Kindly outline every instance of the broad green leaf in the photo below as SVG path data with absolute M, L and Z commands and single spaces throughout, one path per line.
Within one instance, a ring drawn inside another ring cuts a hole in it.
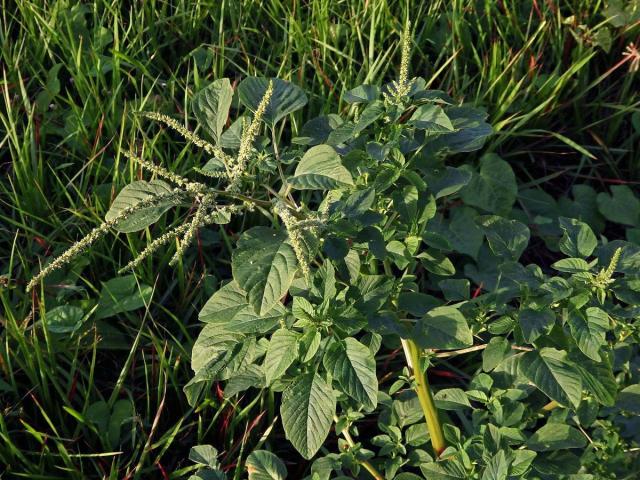
M 504 259 L 516 261 L 518 260 L 528 245 L 530 237 L 530 232 L 527 226 L 515 220 L 511 220 L 496 216 L 485 216 L 477 218 L 482 226 L 491 250 L 495 255 Z
M 457 192 L 468 184 L 472 178 L 472 174 L 468 171 L 464 169 L 447 166 L 443 169 L 434 169 L 426 173 L 426 178 L 429 188 L 434 195 L 436 199 L 451 195 Z
M 233 97 L 233 90 L 230 82 L 228 78 L 222 78 L 215 81 L 198 92 L 194 97 L 192 103 L 192 108 L 199 124 L 208 132 L 216 143 L 218 143 L 227 120 Z
M 640 200 L 628 186 L 624 185 L 615 185 L 611 187 L 611 194 L 602 192 L 597 195 L 597 203 L 600 213 L 609 221 L 631 226 L 637 226 L 640 222 Z
M 339 116 L 334 114 L 316 117 L 305 123 L 300 131 L 298 137 L 292 138 L 292 143 L 311 146 L 326 143 L 334 130 L 335 130 L 345 122 Z
M 159 180 L 153 180 L 149 181 L 134 181 L 123 188 L 114 200 L 109 210 L 105 216 L 105 221 L 110 221 L 114 220 L 122 213 L 129 208 L 134 207 L 142 202 L 150 201 L 151 198 L 170 194 L 173 190 L 170 185 L 163 181 Z M 120 232 L 125 233 L 129 233 L 141 230 L 156 222 L 162 215 L 173 206 L 180 204 L 176 199 L 165 199 L 150 206 L 144 207 L 127 216 L 127 218 L 120 220 L 114 228 Z
M 216 367 L 212 371 L 213 376 L 220 370 L 225 367 L 229 360 L 228 354 L 237 343 L 241 341 L 242 336 L 238 334 L 232 334 L 225 332 L 221 332 L 218 326 L 207 324 L 202 330 L 193 346 L 191 360 L 192 369 L 196 372 L 206 367 L 211 368 L 215 363 Z
M 472 333 L 468 326 L 466 320 L 460 311 L 453 307 L 449 306 L 441 306 L 430 311 L 417 322 L 414 328 L 413 333 L 414 339 L 420 347 L 434 349 L 454 349 L 467 347 L 473 344 L 473 340 Z
M 85 315 L 83 309 L 79 307 L 70 305 L 62 305 L 53 308 L 47 311 L 44 317 L 44 322 L 48 331 L 54 333 L 70 333 L 74 332 L 81 327 Z
M 589 225 L 578 220 L 561 217 L 559 221 L 560 226 L 564 233 L 559 243 L 560 250 L 569 257 L 589 257 L 593 252 L 597 245 L 597 239 Z
M 430 272 L 440 276 L 450 276 L 456 273 L 455 267 L 449 258 L 439 252 L 431 250 L 432 251 L 423 251 L 417 255 L 425 269 Z
M 330 385 L 316 372 L 312 372 L 298 378 L 284 393 L 280 410 L 286 437 L 305 459 L 311 459 L 324 443 L 332 424 L 336 406 L 336 399 Z
M 127 399 L 120 399 L 114 403 L 108 425 L 108 438 L 111 448 L 116 448 L 121 442 L 121 431 L 125 424 L 132 422 L 135 412 L 134 406 L 131 400 Z
M 499 450 L 488 462 L 481 480 L 506 480 L 509 476 L 509 468 L 511 461 L 507 456 L 504 450 Z
M 433 142 L 428 147 L 434 151 L 447 151 L 451 153 L 458 153 L 475 151 L 482 147 L 486 139 L 493 131 L 492 126 L 485 121 L 487 114 L 483 110 L 465 106 L 459 107 L 450 107 L 446 108 L 446 113 L 450 120 L 455 130 L 454 132 L 441 135 Z
M 408 123 L 418 129 L 423 130 L 428 134 L 445 133 L 449 133 L 454 131 L 454 127 L 451 121 L 444 111 L 442 107 L 432 104 L 424 104 L 419 106 L 418 106 L 412 115 Z
M 556 270 L 567 273 L 573 273 L 586 272 L 590 270 L 590 265 L 584 259 L 580 258 L 567 258 L 557 261 L 550 266 Z
M 577 407 L 580 403 L 582 391 L 582 380 L 574 365 L 566 359 L 566 353 L 552 348 L 542 348 L 542 349 L 525 353 L 519 364 L 520 372 L 540 390 L 553 400 L 563 405 Z
M 218 455 L 217 449 L 210 445 L 198 445 L 191 448 L 189 455 L 189 460 L 197 464 L 206 466 L 212 468 L 219 468 L 219 463 L 217 459 Z
M 340 342 L 336 342 L 330 346 L 323 360 L 324 366 L 338 383 L 344 392 L 362 404 L 369 410 L 374 410 L 377 404 L 378 383 L 376 375 L 376 361 L 369 348 L 359 342 L 355 338 L 349 337 Z
M 620 409 L 636 415 L 640 415 L 640 384 L 635 384 L 627 387 L 620 391 L 615 406 Z
M 477 215 L 474 209 L 467 207 L 460 207 L 453 210 L 446 234 L 449 241 L 453 249 L 459 252 L 470 256 L 476 259 L 483 242 L 483 231 L 479 225 L 475 222 Z
M 590 394 L 600 403 L 607 406 L 613 406 L 615 402 L 618 387 L 611 368 L 606 362 L 594 362 L 580 355 L 581 358 L 576 358 L 574 361 L 575 366 L 582 379 L 583 388 Z
M 97 307 L 94 314 L 96 320 L 110 317 L 121 313 L 130 311 L 147 306 L 150 302 L 153 291 L 151 286 L 144 284 L 138 284 L 134 275 L 125 275 L 127 276 L 117 277 L 108 281 L 103 283 Z
M 249 480 L 284 480 L 287 476 L 287 470 L 285 464 L 274 454 L 268 451 L 262 450 L 255 450 L 248 455 L 245 465 L 248 473 Z
M 434 398 L 437 407 L 446 410 L 457 410 L 469 408 L 472 408 L 468 398 L 464 391 L 459 388 L 449 388 L 443 389 L 435 393 Z
M 284 329 L 278 329 L 271 337 L 265 358 L 263 367 L 267 384 L 268 385 L 282 376 L 295 360 L 298 354 L 298 335 L 290 330 Z
M 503 337 L 492 337 L 483 353 L 483 360 L 482 367 L 485 372 L 489 372 L 499 365 L 512 349 L 508 341 Z
M 229 398 L 250 388 L 262 388 L 267 387 L 264 372 L 261 366 L 253 364 L 250 364 L 234 372 L 233 374 L 226 383 L 224 390 L 224 397 Z
M 199 314 L 199 320 L 202 322 L 223 324 L 232 321 L 235 316 L 241 311 L 249 306 L 246 296 L 246 292 L 243 291 L 235 281 L 231 281 L 216 291 L 204 305 Z
M 288 182 L 295 188 L 300 190 L 309 189 L 330 190 L 352 185 L 354 184 L 350 172 L 342 165 L 339 154 L 329 145 L 318 145 L 309 149 L 303 156 L 296 169 L 293 177 L 289 178 Z
M 232 256 L 232 266 L 233 278 L 242 289 L 247 292 L 249 302 L 259 316 L 271 311 L 288 290 L 297 268 L 297 262 L 295 253 L 289 242 L 287 233 L 282 231 L 277 232 L 269 228 L 260 226 L 252 228 L 244 232 L 237 243 L 237 247 Z
M 373 85 L 368 85 L 364 84 L 347 91 L 344 95 L 344 100 L 348 103 L 367 103 L 375 100 L 379 97 L 380 93 L 380 87 Z
M 548 333 L 555 323 L 555 315 L 553 311 L 549 309 L 539 311 L 528 308 L 518 312 L 519 321 L 525 340 L 529 343 L 534 342 L 537 338 L 546 333 Z
M 420 465 L 420 469 L 425 478 L 436 480 L 464 480 L 470 478 L 463 464 L 458 459 L 447 459 L 442 461 L 428 463 Z
M 380 101 L 374 101 L 365 108 L 361 113 L 356 124 L 354 126 L 353 133 L 354 135 L 360 132 L 373 123 L 384 114 L 385 110 L 384 102 Z
M 283 80 L 275 78 L 270 79 L 261 77 L 246 77 L 238 86 L 238 94 L 240 102 L 246 107 L 253 111 L 255 111 L 260 103 L 268 87 L 269 82 L 273 80 L 273 94 L 267 106 L 264 116 L 265 122 L 272 126 L 287 115 L 296 111 L 303 107 L 307 104 L 307 97 L 303 90 L 297 86 Z
M 562 423 L 548 423 L 536 431 L 527 441 L 526 447 L 534 451 L 553 451 L 572 448 L 581 448 L 585 446 L 587 441 L 583 434 L 575 428 Z
M 509 213 L 516 199 L 518 190 L 515 175 L 510 165 L 495 154 L 486 154 L 480 159 L 480 171 L 473 174 L 471 181 L 461 192 L 461 197 L 467 205 L 478 207 L 488 212 L 500 215 L 505 215 Z
M 609 327 L 609 319 L 607 313 L 603 310 L 597 307 L 589 307 L 584 313 L 578 310 L 574 310 L 569 313 L 568 319 L 568 323 L 572 335 L 581 351 L 588 357 L 595 361 L 600 361 L 600 356 L 599 352 L 600 348 L 605 342 L 605 337 Z

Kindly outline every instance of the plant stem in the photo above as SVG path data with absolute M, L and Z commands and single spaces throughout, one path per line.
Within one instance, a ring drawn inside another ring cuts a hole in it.
M 371 463 L 366 460 L 358 460 L 360 464 L 364 467 L 375 480 L 385 480 L 385 477 L 380 473 L 377 470 Z M 348 428 L 344 428 L 342 431 L 343 436 L 351 449 L 355 447 L 355 442 L 348 431 Z M 334 414 L 334 423 L 338 424 L 338 418 Z
M 446 445 L 436 406 L 427 380 L 420 366 L 421 355 L 419 347 L 411 340 L 402 339 L 402 344 L 408 365 L 413 373 L 417 395 L 424 414 L 428 430 L 430 434 L 433 450 L 438 458 L 447 446 Z

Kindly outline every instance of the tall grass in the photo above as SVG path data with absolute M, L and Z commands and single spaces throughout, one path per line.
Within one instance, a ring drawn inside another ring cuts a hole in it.
M 380 83 L 396 75 L 397 37 L 408 14 L 415 24 L 412 71 L 425 77 L 431 86 L 486 108 L 497 132 L 487 147 L 513 162 L 524 181 L 554 179 L 558 173 L 568 173 L 552 187 L 560 190 L 578 178 L 602 182 L 638 181 L 640 125 L 639 73 L 632 71 L 633 56 L 623 56 L 627 44 L 638 40 L 638 20 L 620 21 L 602 1 L 541 2 L 344 0 L 284 1 L 245 0 L 110 2 L 3 0 L 0 16 L 0 173 L 0 320 L 2 324 L 0 355 L 0 465 L 17 478 L 177 478 L 188 474 L 187 449 L 197 442 L 213 443 L 225 452 L 224 463 L 236 477 L 240 474 L 234 460 L 247 444 L 255 445 L 264 433 L 272 435 L 269 398 L 242 399 L 237 403 L 221 400 L 214 392 L 194 410 L 187 405 L 181 389 L 190 376 L 188 355 L 198 327 L 195 313 L 228 268 L 227 249 L 234 229 L 202 232 L 189 262 L 169 270 L 169 252 L 145 263 L 137 272 L 139 282 L 154 286 L 153 303 L 144 311 L 112 318 L 110 324 L 69 338 L 57 338 L 39 323 L 43 311 L 74 297 L 90 304 L 100 290 L 100 282 L 116 277 L 116 270 L 145 246 L 147 235 L 130 235 L 102 241 L 69 271 L 32 296 L 24 295 L 25 282 L 51 256 L 97 225 L 117 191 L 141 174 L 126 162 L 120 151 L 144 140 L 157 162 L 180 173 L 206 161 L 167 133 L 141 121 L 133 113 L 142 109 L 162 111 L 191 124 L 190 97 L 201 84 L 226 75 L 235 81 L 247 75 L 279 76 L 303 86 L 310 96 L 305 116 L 345 107 L 339 93 L 361 83 Z M 119 398 L 134 401 L 136 415 L 123 424 L 122 444 L 111 445 L 86 417 L 88 406 L 103 399 L 112 407 Z M 175 219 L 170 218 L 152 227 L 160 231 Z M 298 128 L 305 118 L 298 115 L 291 128 Z

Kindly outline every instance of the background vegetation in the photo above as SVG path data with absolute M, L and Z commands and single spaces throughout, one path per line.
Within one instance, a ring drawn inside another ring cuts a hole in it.
M 181 389 L 190 378 L 189 355 L 198 330 L 197 312 L 216 287 L 218 276 L 228 271 L 228 251 L 235 229 L 201 231 L 190 263 L 169 269 L 170 250 L 138 268 L 134 290 L 151 287 L 154 299 L 148 308 L 106 317 L 80 335 L 53 338 L 37 326 L 43 309 L 50 310 L 81 289 L 98 299 L 104 282 L 113 279 L 132 253 L 140 252 L 148 240 L 144 234 L 108 238 L 75 263 L 76 285 L 49 285 L 46 296 L 24 294 L 24 285 L 46 258 L 59 252 L 99 224 L 116 193 L 141 174 L 121 155 L 121 149 L 144 139 L 160 165 L 183 173 L 207 160 L 165 131 L 130 114 L 143 109 L 168 113 L 191 124 L 190 97 L 201 84 L 223 76 L 239 80 L 246 75 L 278 76 L 300 85 L 309 95 L 310 102 L 293 127 L 318 114 L 348 107 L 339 94 L 363 82 L 380 83 L 396 76 L 398 38 L 408 11 L 416 27 L 412 71 L 453 96 L 486 108 L 496 132 L 482 151 L 495 151 L 514 166 L 522 189 L 534 187 L 556 195 L 566 194 L 574 183 L 589 182 L 599 190 L 616 183 L 636 187 L 640 179 L 640 106 L 637 41 L 640 12 L 631 2 L 582 0 L 509 2 L 352 0 L 332 1 L 247 1 L 44 2 L 3 0 L 0 16 L 1 69 L 0 90 L 0 325 L 0 462 L 14 478 L 178 478 L 189 475 L 188 449 L 196 443 L 211 443 L 224 452 L 223 467 L 233 473 L 238 453 L 259 443 L 264 435 L 278 439 L 263 415 L 267 398 L 242 398 L 236 403 L 214 398 L 190 409 Z M 90 406 L 104 399 L 106 429 L 97 429 L 87 416 Z M 120 429 L 117 416 L 126 416 L 130 404 L 135 405 L 135 421 Z M 158 233 L 173 219 L 169 217 L 152 227 Z M 468 155 L 453 161 L 475 161 Z M 393 360 L 386 367 L 393 374 Z

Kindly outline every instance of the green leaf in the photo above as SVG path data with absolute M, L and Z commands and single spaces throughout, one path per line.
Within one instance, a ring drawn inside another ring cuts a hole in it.
M 127 399 L 120 399 L 114 403 L 108 425 L 108 438 L 111 448 L 116 448 L 121 442 L 121 432 L 123 425 L 133 421 L 134 413 L 134 406 L 131 400 Z
M 597 245 L 597 239 L 589 225 L 578 220 L 561 217 L 559 221 L 560 226 L 564 233 L 559 243 L 560 250 L 569 257 L 589 257 L 593 252 Z
M 285 464 L 274 454 L 268 451 L 262 450 L 255 450 L 248 455 L 245 465 L 247 469 L 249 480 L 284 480 L 287 476 L 287 470 Z
M 464 466 L 459 460 L 456 459 L 437 461 L 420 465 L 420 469 L 425 478 L 432 480 L 461 480 L 468 479 L 469 475 Z
M 239 286 L 237 282 L 231 281 L 216 291 L 204 305 L 199 314 L 199 320 L 202 322 L 221 324 L 231 322 L 238 313 L 247 308 L 249 304 L 246 298 L 246 293 Z
M 173 191 L 170 185 L 163 181 L 159 180 L 153 180 L 149 181 L 135 181 L 125 186 L 120 192 L 114 200 L 109 210 L 105 216 L 105 221 L 111 221 L 118 217 L 125 210 L 135 206 L 154 197 L 168 194 Z M 165 199 L 151 206 L 146 207 L 136 211 L 118 222 L 115 229 L 123 233 L 129 233 L 141 230 L 154 223 L 168 210 L 172 207 L 180 203 L 176 200 L 167 200 Z
M 195 373 L 206 367 L 211 370 L 211 375 L 214 375 L 227 365 L 230 359 L 229 354 L 235 345 L 242 339 L 242 335 L 221 332 L 218 326 L 207 324 L 202 330 L 193 346 L 191 358 L 191 366 Z
M 230 81 L 226 77 L 215 81 L 198 92 L 194 97 L 192 103 L 192 108 L 199 124 L 208 132 L 216 143 L 218 143 L 227 120 L 233 97 L 233 91 Z
M 96 320 L 110 317 L 121 313 L 130 311 L 147 306 L 150 302 L 153 291 L 151 286 L 144 284 L 139 285 L 134 275 L 128 275 L 121 277 L 117 277 L 106 282 L 102 283 L 102 287 L 97 307 L 94 313 Z
M 443 389 L 435 393 L 434 400 L 438 408 L 446 410 L 458 410 L 468 408 L 472 408 L 468 398 L 464 391 L 459 388 L 449 388 Z
M 70 305 L 61 305 L 47 311 L 44 318 L 44 322 L 48 331 L 54 333 L 70 333 L 74 332 L 81 327 L 84 317 L 84 312 L 82 308 Z
M 527 441 L 526 447 L 534 451 L 553 451 L 572 448 L 583 448 L 586 444 L 586 440 L 583 434 L 577 429 L 565 424 L 559 423 L 548 423 L 536 431 Z
M 288 183 L 298 190 L 310 189 L 330 190 L 353 185 L 353 180 L 350 173 L 342 164 L 338 154 L 330 145 L 318 145 L 309 149 L 303 156 L 296 169 L 293 177 L 289 178 Z
M 599 352 L 600 348 L 605 342 L 605 337 L 609 327 L 609 318 L 606 312 L 597 307 L 588 307 L 585 313 L 577 310 L 573 310 L 569 313 L 568 324 L 572 335 L 581 351 L 588 357 L 595 361 L 601 361 Z
M 267 385 L 271 385 L 274 381 L 281 377 L 296 359 L 298 354 L 298 335 L 291 331 L 286 329 L 280 329 L 273 333 L 268 347 L 263 366 Z
M 449 133 L 454 131 L 454 127 L 451 121 L 444 111 L 442 107 L 432 104 L 424 104 L 417 107 L 410 119 L 408 123 L 418 129 L 423 130 L 428 134 L 445 133 Z
M 344 95 L 344 100 L 348 103 L 354 104 L 357 103 L 367 103 L 375 100 L 379 97 L 380 93 L 380 87 L 373 85 L 368 85 L 364 84 L 347 91 Z
M 480 169 L 478 173 L 474 173 L 470 182 L 461 192 L 461 196 L 465 204 L 478 207 L 488 212 L 500 215 L 505 215 L 509 213 L 517 197 L 518 189 L 515 176 L 510 165 L 495 154 L 485 154 L 480 161 Z
M 566 359 L 566 353 L 552 348 L 543 348 L 537 351 L 527 352 L 522 358 L 519 364 L 520 371 L 527 379 L 550 398 L 565 406 L 572 405 L 576 408 L 580 403 L 582 391 L 582 380 L 574 365 Z
M 273 81 L 273 94 L 268 104 L 263 118 L 268 124 L 272 126 L 287 115 L 296 111 L 306 105 L 308 100 L 306 95 L 302 89 L 295 85 L 283 80 L 275 78 L 270 79 L 261 77 L 246 77 L 238 86 L 238 94 L 240 102 L 246 107 L 255 112 L 263 97 L 268 87 L 269 81 Z
M 259 316 L 271 311 L 282 297 L 286 294 L 296 272 L 297 264 L 295 252 L 289 242 L 287 233 L 282 231 L 278 232 L 266 227 L 255 227 L 244 232 L 238 242 L 237 247 L 232 256 L 232 266 L 233 278 L 243 290 L 247 292 L 249 302 Z
M 530 236 L 530 232 L 527 226 L 515 220 L 511 220 L 496 216 L 485 216 L 477 218 L 484 230 L 490 249 L 497 256 L 509 260 L 517 261 L 525 250 L 529 242 Z
M 345 393 L 363 405 L 369 410 L 374 410 L 377 404 L 378 383 L 376 375 L 376 361 L 369 348 L 359 342 L 355 338 L 349 337 L 342 341 L 333 343 L 329 348 L 323 360 L 323 364 L 327 370 L 338 383 Z
M 618 386 L 612 372 L 612 368 L 605 362 L 601 362 L 597 363 L 580 356 L 581 358 L 575 360 L 575 366 L 582 379 L 583 388 L 590 394 L 600 403 L 607 406 L 613 406 L 615 402 Z
M 537 338 L 546 333 L 548 333 L 555 323 L 555 315 L 553 311 L 549 309 L 539 311 L 527 308 L 519 312 L 518 316 L 520 325 L 525 339 L 528 343 L 534 342 Z
M 590 265 L 584 259 L 580 258 L 565 258 L 567 259 L 562 259 L 550 265 L 556 270 L 567 273 L 576 273 L 585 272 L 590 270 Z
M 503 337 L 499 337 L 492 337 L 483 353 L 483 359 L 482 368 L 485 372 L 489 372 L 498 366 L 511 350 L 511 347 L 508 341 Z
M 332 424 L 336 406 L 336 400 L 333 390 L 316 371 L 300 377 L 284 392 L 280 410 L 286 437 L 301 455 L 306 459 L 312 458 L 322 445 L 327 437 Z
M 615 406 L 620 409 L 636 415 L 640 414 L 640 384 L 635 384 L 627 387 L 620 391 Z
M 640 222 L 640 201 L 629 187 L 625 185 L 616 185 L 611 187 L 611 195 L 601 191 L 597 196 L 597 203 L 600 213 L 608 220 L 615 223 L 632 226 L 637 226 Z
M 217 449 L 210 445 L 198 445 L 191 448 L 189 455 L 189 460 L 197 464 L 206 466 L 212 468 L 219 468 L 219 463 L 217 459 L 218 453 Z
M 430 311 L 416 323 L 413 332 L 414 339 L 421 348 L 442 349 L 455 349 L 467 347 L 473 344 L 473 340 L 472 333 L 464 317 L 460 311 L 453 307 L 449 306 L 441 306 Z
M 455 267 L 449 258 L 439 252 L 433 251 L 424 251 L 417 255 L 425 269 L 436 275 L 443 276 L 450 276 L 456 273 Z
M 472 177 L 471 173 L 464 169 L 447 166 L 443 169 L 434 169 L 428 172 L 426 176 L 427 182 L 436 199 L 451 195 L 459 191 L 469 183 Z

